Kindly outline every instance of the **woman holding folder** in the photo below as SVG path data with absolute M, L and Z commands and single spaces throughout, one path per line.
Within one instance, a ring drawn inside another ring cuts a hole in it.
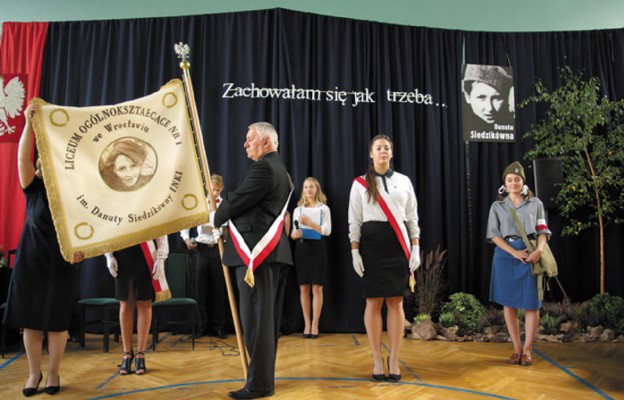
M 330 210 L 327 204 L 327 199 L 321 188 L 319 181 L 313 177 L 309 177 L 304 180 L 302 194 L 297 207 L 293 213 L 293 226 L 291 238 L 297 241 L 295 252 L 295 264 L 297 275 L 297 279 L 300 289 L 300 300 L 305 324 L 304 328 L 303 337 L 314 339 L 319 338 L 319 323 L 323 302 L 323 289 L 327 278 L 327 249 L 326 238 L 331 234 L 331 219 Z

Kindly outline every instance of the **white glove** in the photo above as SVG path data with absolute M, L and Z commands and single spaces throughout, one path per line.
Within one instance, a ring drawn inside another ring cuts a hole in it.
M 212 234 L 215 244 L 218 243 L 219 239 L 221 238 L 221 233 L 219 229 L 212 229 Z
M 166 258 L 164 258 L 158 257 L 155 261 L 153 267 L 152 276 L 154 280 L 158 280 L 164 277 L 165 275 L 165 262 Z
M 168 239 L 167 235 L 165 235 L 155 239 L 156 247 L 156 259 L 153 266 L 152 273 L 153 280 L 157 280 L 161 278 L 165 277 L 165 260 L 167 259 L 169 250 L 168 243 Z
M 209 225 L 213 227 L 215 226 L 214 221 L 214 219 L 216 211 L 210 211 L 209 216 Z
M 107 267 L 111 275 L 115 278 L 117 277 L 118 273 L 118 263 L 116 259 L 113 254 L 114 253 L 105 253 L 106 260 L 107 264 Z
M 411 248 L 411 253 L 409 263 L 409 268 L 410 272 L 414 272 L 419 266 L 421 262 L 420 251 L 420 246 L 418 245 L 413 245 Z
M 359 249 L 353 249 L 351 250 L 352 256 L 353 268 L 360 278 L 363 277 L 364 272 L 364 268 L 362 258 L 359 252 Z

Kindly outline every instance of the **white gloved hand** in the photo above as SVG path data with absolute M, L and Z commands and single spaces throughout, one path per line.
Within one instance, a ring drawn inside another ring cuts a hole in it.
M 216 211 L 210 211 L 209 216 L 209 220 L 208 224 L 212 227 L 216 226 L 215 225 L 214 223 L 214 219 Z
M 359 249 L 353 249 L 351 250 L 352 256 L 353 268 L 360 278 L 363 277 L 364 272 L 364 268 L 362 258 L 359 252 Z
M 420 250 L 420 246 L 418 245 L 412 245 L 411 249 L 411 253 L 409 263 L 409 268 L 410 272 L 414 272 L 419 266 L 421 262 Z
M 107 267 L 111 275 L 115 278 L 117 277 L 118 273 L 118 263 L 116 259 L 113 254 L 114 253 L 105 253 L 106 260 L 107 264 Z
M 152 276 L 154 280 L 158 280 L 164 277 L 165 275 L 165 258 L 158 257 L 155 261 L 153 266 L 152 275 Z
M 218 243 L 219 239 L 221 238 L 221 233 L 219 229 L 212 229 L 212 234 L 215 244 Z

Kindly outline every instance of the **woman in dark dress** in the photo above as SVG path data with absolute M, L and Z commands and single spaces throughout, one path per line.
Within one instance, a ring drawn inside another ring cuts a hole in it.
M 297 275 L 297 279 L 300 289 L 300 300 L 305 324 L 304 328 L 303 337 L 315 339 L 319 337 L 319 323 L 323 302 L 323 290 L 327 277 L 327 246 L 326 239 L 331 233 L 331 217 L 326 196 L 322 191 L 319 181 L 315 178 L 309 177 L 304 180 L 302 194 L 297 207 L 294 211 L 293 228 L 291 238 L 297 241 L 295 252 L 295 264 Z M 302 228 L 315 233 L 313 238 L 304 238 Z M 314 214 L 320 216 L 316 221 L 306 214 L 311 209 Z M 312 306 L 310 295 L 312 291 Z
M 68 330 L 70 323 L 77 267 L 70 264 L 82 261 L 83 257 L 81 253 L 75 253 L 70 263 L 66 262 L 61 255 L 56 233 L 49 208 L 39 159 L 34 167 L 31 159 L 33 140 L 32 116 L 37 110 L 37 105 L 31 105 L 25 110 L 26 124 L 20 140 L 18 150 L 18 171 L 20 183 L 26 198 L 26 218 L 17 249 L 15 262 L 10 284 L 4 323 L 14 328 L 23 328 L 23 339 L 29 366 L 29 376 L 22 393 L 27 397 L 36 394 L 42 378 L 41 363 L 43 337 L 47 335 L 48 360 L 45 393 L 56 394 L 60 389 L 59 368 L 68 338 Z
M 352 257 L 354 270 L 362 279 L 362 293 L 366 300 L 364 319 L 366 330 L 373 356 L 373 371 L 372 378 L 377 381 L 384 380 L 384 362 L 381 352 L 381 344 L 383 323 L 381 310 L 385 301 L 387 309 L 387 334 L 390 347 L 390 352 L 386 364 L 388 368 L 387 379 L 394 382 L 400 381 L 399 358 L 404 328 L 403 296 L 409 293 L 408 285 L 409 275 L 420 265 L 420 254 L 419 241 L 420 229 L 418 223 L 417 202 L 413 186 L 409 177 L 392 170 L 390 164 L 393 154 L 393 144 L 387 135 L 377 135 L 371 140 L 369 156 L 373 162 L 364 176 L 356 177 L 351 188 L 348 215 Z

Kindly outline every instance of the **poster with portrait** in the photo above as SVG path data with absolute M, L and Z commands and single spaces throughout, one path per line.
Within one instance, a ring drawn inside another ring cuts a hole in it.
M 516 138 L 515 129 L 515 107 L 513 77 L 512 68 L 494 65 L 464 64 L 462 70 L 461 91 L 463 102 L 463 133 L 465 141 L 490 142 L 515 142 Z
M 183 83 L 176 79 L 163 86 L 159 91 L 148 96 L 115 105 L 91 107 L 68 107 L 50 104 L 38 98 L 39 109 L 33 118 L 37 144 L 49 203 L 62 254 L 68 260 L 74 252 L 83 252 L 86 258 L 117 250 L 208 221 L 208 209 L 199 163 L 189 119 Z

